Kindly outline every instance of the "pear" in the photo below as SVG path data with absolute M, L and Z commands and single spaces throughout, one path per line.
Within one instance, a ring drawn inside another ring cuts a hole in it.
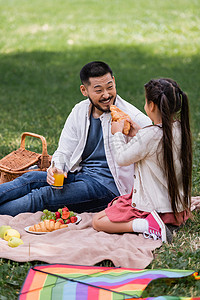
M 11 237 L 15 237 L 20 238 L 20 234 L 17 230 L 10 228 L 12 229 L 7 229 L 4 234 L 4 240 L 8 241 Z
M 8 241 L 8 246 L 12 247 L 16 247 L 22 244 L 23 244 L 23 242 L 20 238 L 16 237 L 11 237 Z
M 0 225 L 0 238 L 4 238 L 4 234 L 7 229 L 11 229 L 11 227 L 6 225 L 2 225 L 1 227 Z

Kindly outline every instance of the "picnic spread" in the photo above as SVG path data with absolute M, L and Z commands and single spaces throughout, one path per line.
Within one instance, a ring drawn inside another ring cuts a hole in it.
M 164 278 L 170 280 L 187 277 L 200 280 L 198 273 L 192 270 L 143 270 L 150 264 L 154 257 L 154 250 L 162 246 L 162 240 L 145 239 L 142 234 L 131 233 L 111 234 L 94 230 L 92 226 L 93 213 L 86 213 L 76 214 L 65 207 L 55 212 L 46 211 L 33 213 L 21 213 L 13 217 L 9 215 L 0 215 L 0 257 L 20 262 L 41 261 L 50 265 L 35 266 L 30 269 L 19 294 L 19 300 L 32 299 L 59 299 L 75 299 L 94 299 L 133 299 L 141 297 L 148 284 L 153 280 Z M 6 182 L 33 170 L 45 171 L 50 164 L 51 158 L 48 154 L 45 137 L 26 132 L 22 136 L 20 148 L 8 155 L 0 161 L 0 183 Z M 42 141 L 42 155 L 25 149 L 25 136 L 36 137 Z M 98 267 L 94 265 L 105 260 L 111 260 L 115 267 Z M 187 298 L 181 297 L 175 299 L 200 299 L 198 298 Z M 141 299 L 157 299 L 153 297 Z M 167 296 L 161 298 L 168 300 Z
M 153 258 L 153 251 L 162 245 L 162 241 L 158 241 L 144 239 L 143 234 L 124 233 L 126 234 L 108 234 L 104 232 L 98 232 L 92 228 L 92 223 L 93 213 L 82 213 L 79 215 L 71 215 L 67 210 L 62 213 L 62 218 L 60 219 L 59 211 L 51 214 L 44 216 L 43 212 L 29 213 L 23 213 L 19 214 L 14 217 L 7 215 L 1 215 L 0 222 L 0 226 L 10 226 L 9 231 L 10 236 L 5 240 L 0 237 L 0 257 L 15 261 L 24 262 L 37 260 L 49 263 L 59 263 L 78 264 L 93 265 L 104 260 L 111 260 L 116 267 L 123 267 L 144 268 L 149 265 Z M 21 137 L 21 143 L 20 148 L 12 152 L 0 160 L 0 183 L 6 182 L 12 180 L 25 173 L 34 170 L 45 171 L 50 164 L 51 158 L 47 152 L 47 146 L 46 139 L 40 135 L 28 132 L 24 132 Z M 25 149 L 25 140 L 27 136 L 39 139 L 42 143 L 42 154 L 36 153 Z M 11 235 L 12 239 L 8 242 Z M 35 165 L 38 168 L 34 169 Z
M 145 239 L 142 234 L 127 233 L 121 234 L 110 234 L 103 232 L 98 232 L 92 228 L 92 218 L 95 213 L 82 213 L 77 215 L 79 222 L 66 224 L 69 225 L 65 228 L 49 232 L 36 234 L 27 230 L 27 227 L 37 224 L 41 221 L 41 217 L 44 213 L 39 211 L 35 213 L 21 213 L 14 217 L 7 215 L 1 215 L 0 222 L 0 226 L 5 225 L 9 226 L 19 232 L 23 242 L 20 246 L 12 248 L 8 246 L 8 242 L 0 238 L 0 257 L 15 261 L 24 262 L 37 260 L 48 263 L 57 263 L 78 264 L 92 266 L 104 260 L 111 260 L 116 267 L 144 268 L 150 264 L 153 259 L 153 251 L 163 245 L 160 240 L 156 240 Z

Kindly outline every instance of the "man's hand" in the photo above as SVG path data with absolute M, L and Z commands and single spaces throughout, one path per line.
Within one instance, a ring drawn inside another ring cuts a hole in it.
M 51 168 L 53 167 L 50 167 L 47 172 L 47 182 L 49 185 L 53 185 L 55 180 L 54 175 L 55 172 L 60 172 L 58 171 L 60 170 L 55 167 Z M 67 172 L 65 172 L 64 175 L 65 178 L 67 178 Z M 62 173 L 62 170 L 59 171 Z
M 55 180 L 55 178 L 53 176 L 56 168 L 55 167 L 51 168 L 53 167 L 50 167 L 47 172 L 47 182 L 49 185 L 53 185 Z

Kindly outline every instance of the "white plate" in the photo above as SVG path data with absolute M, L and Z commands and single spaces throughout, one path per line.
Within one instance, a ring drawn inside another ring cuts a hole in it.
M 39 232 L 31 231 L 28 229 L 32 226 L 28 226 L 24 228 L 25 231 L 29 233 L 40 235 L 41 234 L 45 234 L 49 232 Z M 74 223 L 68 223 L 71 224 L 77 224 L 83 219 L 78 215 L 76 215 L 77 219 L 78 220 Z

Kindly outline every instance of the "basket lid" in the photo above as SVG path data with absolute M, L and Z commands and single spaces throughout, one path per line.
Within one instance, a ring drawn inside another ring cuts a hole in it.
M 41 156 L 41 154 L 33 152 L 30 151 L 25 149 L 20 148 L 15 151 L 12 152 L 0 160 L 0 169 L 12 171 L 18 171 L 23 170 L 29 167 L 38 161 Z

